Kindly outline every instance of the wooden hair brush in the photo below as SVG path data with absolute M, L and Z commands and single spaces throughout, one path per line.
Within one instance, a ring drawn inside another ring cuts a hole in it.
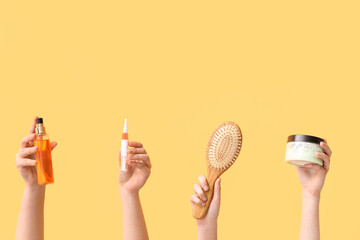
M 232 122 L 225 122 L 217 127 L 211 135 L 208 143 L 206 151 L 207 165 L 207 180 L 209 187 L 209 191 L 205 192 L 207 199 L 205 207 L 195 204 L 192 211 L 193 217 L 197 219 L 201 219 L 205 216 L 207 212 L 213 196 L 214 186 L 216 179 L 230 167 L 234 162 L 237 158 L 240 152 L 242 144 L 242 134 L 240 129 L 238 125 Z

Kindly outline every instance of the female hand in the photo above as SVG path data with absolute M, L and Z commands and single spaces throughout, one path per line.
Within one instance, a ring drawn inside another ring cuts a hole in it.
M 326 140 L 320 143 L 320 145 L 324 151 L 324 153 L 316 153 L 316 157 L 322 159 L 324 163 L 323 166 L 316 164 L 310 163 L 303 166 L 305 167 L 296 167 L 299 178 L 303 188 L 303 192 L 311 195 L 309 196 L 314 196 L 319 197 L 324 184 L 325 178 L 329 170 L 331 154 L 333 153 L 328 145 Z
M 35 131 L 36 123 L 36 119 L 39 117 L 35 117 L 32 125 L 30 130 L 30 134 L 22 139 L 20 146 L 19 152 L 16 155 L 16 165 L 21 175 L 26 183 L 26 184 L 33 185 L 37 184 L 37 175 L 35 165 L 36 167 L 35 153 L 37 150 L 37 146 L 34 146 L 33 140 L 34 141 L 36 137 Z M 52 150 L 56 147 L 57 143 L 55 142 L 51 142 L 51 150 Z
M 220 187 L 221 180 L 222 179 L 218 178 L 215 183 L 214 190 L 214 194 L 207 213 L 203 219 L 198 219 L 197 222 L 198 225 L 204 225 L 217 224 L 217 220 L 219 213 L 220 205 L 221 185 Z M 190 200 L 192 207 L 196 204 L 201 206 L 205 206 L 205 203 L 207 199 L 205 193 L 205 192 L 209 191 L 209 187 L 206 179 L 204 175 L 200 175 L 198 178 L 200 184 L 195 184 L 194 187 L 194 192 L 196 193 L 191 196 Z
M 141 188 L 143 187 L 147 180 L 150 175 L 152 165 L 151 167 L 150 159 L 146 151 L 141 143 L 132 141 L 129 141 L 129 147 L 133 147 L 128 149 L 128 161 L 127 159 L 128 171 L 123 171 L 119 170 L 119 182 L 120 192 L 126 191 L 128 193 L 138 193 Z M 119 155 L 119 164 L 120 166 L 121 153 Z

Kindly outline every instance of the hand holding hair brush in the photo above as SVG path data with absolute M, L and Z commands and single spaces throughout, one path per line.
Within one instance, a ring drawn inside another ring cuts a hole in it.
M 209 191 L 205 192 L 207 199 L 205 207 L 200 206 L 196 204 L 194 205 L 192 213 L 194 218 L 198 219 L 202 219 L 206 214 L 210 205 L 213 196 L 214 186 L 216 179 L 220 177 L 234 162 L 237 158 L 240 152 L 242 144 L 242 134 L 240 129 L 238 125 L 232 122 L 225 122 L 217 127 L 212 134 L 209 139 L 206 151 L 207 163 L 207 180 L 209 187 Z

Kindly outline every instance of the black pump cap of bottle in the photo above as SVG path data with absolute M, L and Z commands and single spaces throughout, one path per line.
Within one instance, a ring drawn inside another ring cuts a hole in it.
M 43 123 L 43 118 L 37 118 L 36 123 L 38 124 Z

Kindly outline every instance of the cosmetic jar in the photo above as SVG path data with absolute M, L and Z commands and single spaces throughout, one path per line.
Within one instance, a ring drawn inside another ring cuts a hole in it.
M 323 166 L 323 160 L 316 157 L 317 152 L 323 153 L 324 152 L 320 145 L 321 141 L 325 141 L 321 138 L 307 135 L 292 135 L 288 137 L 287 144 L 286 153 L 286 157 L 285 161 L 291 164 L 299 166 L 303 166 L 309 163 L 314 163 Z

